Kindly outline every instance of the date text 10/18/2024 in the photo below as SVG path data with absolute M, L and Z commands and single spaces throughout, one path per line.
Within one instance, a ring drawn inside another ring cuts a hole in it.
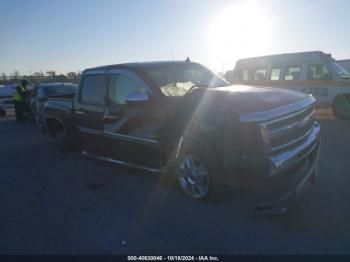
M 127 259 L 129 261 L 219 261 L 219 258 L 216 256 L 128 256 Z

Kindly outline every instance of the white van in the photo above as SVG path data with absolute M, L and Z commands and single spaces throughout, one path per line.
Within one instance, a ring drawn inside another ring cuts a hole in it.
M 341 65 L 341 66 L 349 72 L 350 72 L 350 59 L 345 59 L 347 60 L 337 60 L 336 62 Z
M 294 90 L 311 94 L 317 99 L 316 106 L 321 107 L 331 107 L 335 115 L 338 119 L 346 119 L 350 120 L 350 73 L 348 72 L 328 54 L 319 51 L 309 52 L 284 54 L 242 59 L 237 62 L 233 74 L 233 79 L 231 79 L 234 84 L 242 84 L 260 86 L 268 86 Z

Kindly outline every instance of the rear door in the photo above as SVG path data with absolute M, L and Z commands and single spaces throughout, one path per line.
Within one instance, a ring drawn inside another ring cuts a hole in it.
M 108 107 L 104 116 L 104 135 L 108 142 L 109 154 L 116 159 L 143 165 L 158 167 L 160 163 L 159 148 L 159 136 L 158 134 L 162 118 L 162 113 L 156 103 L 149 103 L 149 101 L 135 101 L 131 103 L 127 101 L 131 96 L 149 98 L 152 96 L 152 92 L 140 77 L 134 73 L 126 70 L 111 70 L 108 75 Z
M 103 148 L 102 144 L 103 140 L 102 136 L 103 130 L 103 119 L 105 111 L 105 105 L 107 85 L 105 71 L 103 70 L 99 70 L 86 73 L 84 75 L 74 108 L 74 116 L 80 142 L 83 148 L 86 150 L 94 152 L 100 152 Z

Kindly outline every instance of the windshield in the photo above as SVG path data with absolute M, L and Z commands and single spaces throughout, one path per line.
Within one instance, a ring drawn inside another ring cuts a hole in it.
M 190 88 L 194 86 L 207 87 L 212 87 L 225 86 L 229 85 L 229 83 L 212 72 L 204 67 L 196 64 L 174 64 L 174 65 L 151 67 L 145 70 L 149 76 L 153 79 L 161 90 L 164 95 L 169 96 L 181 96 L 185 95 Z
M 332 68 L 336 73 L 338 75 L 342 78 L 345 79 L 350 79 L 350 73 L 339 64 L 336 62 L 332 62 L 330 63 Z

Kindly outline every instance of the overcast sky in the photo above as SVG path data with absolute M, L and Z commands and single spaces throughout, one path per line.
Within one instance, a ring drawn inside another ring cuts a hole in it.
M 184 59 L 188 56 L 193 60 L 204 64 L 216 71 L 233 69 L 236 60 L 245 57 L 280 53 L 319 50 L 330 53 L 337 59 L 350 59 L 350 1 L 344 0 L 279 1 L 269 0 L 265 1 L 175 0 L 124 1 L 110 0 L 64 0 L 58 1 L 36 0 L 0 0 L 0 71 L 10 75 L 15 69 L 26 74 L 38 71 L 56 70 L 59 74 L 71 71 L 79 71 L 92 66 L 140 61 Z

